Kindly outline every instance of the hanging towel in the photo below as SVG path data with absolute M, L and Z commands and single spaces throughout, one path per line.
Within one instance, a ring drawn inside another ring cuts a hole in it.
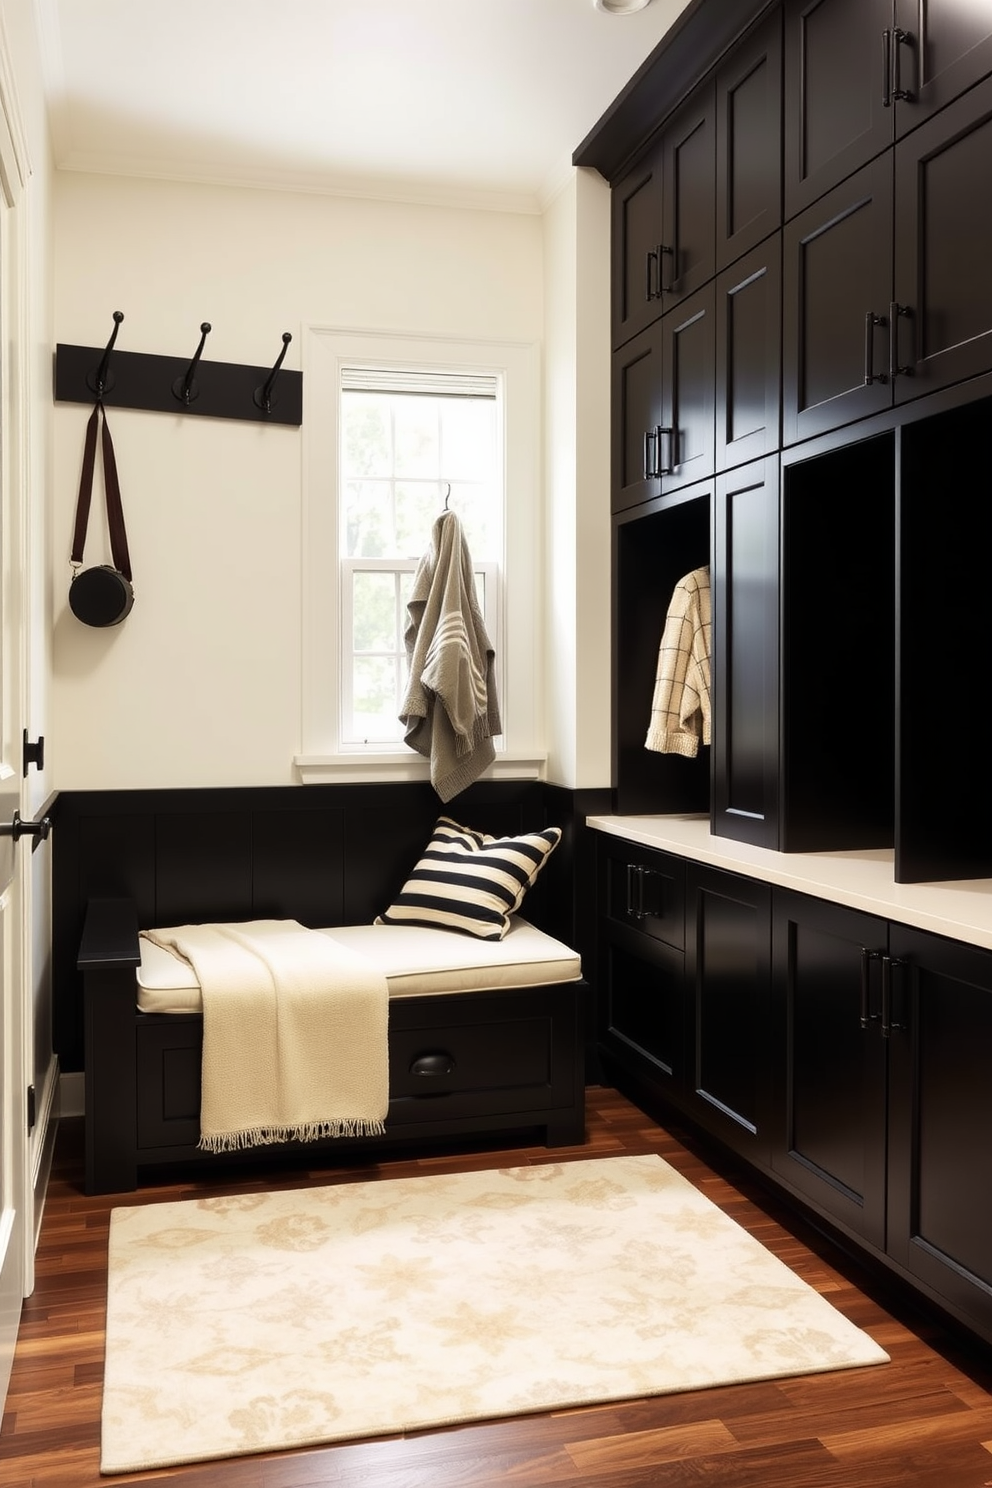
M 444 803 L 468 786 L 496 759 L 492 738 L 502 732 L 494 673 L 494 649 L 488 637 L 476 594 L 472 561 L 457 514 L 448 510 L 440 515 L 433 525 L 430 546 L 417 567 L 408 608 L 410 619 L 404 636 L 409 668 L 408 686 L 400 712 L 407 744 L 430 760 L 431 782 Z
M 700 742 L 708 746 L 711 738 L 710 685 L 711 625 L 711 596 L 709 567 L 702 567 L 688 574 L 676 585 L 668 610 L 660 646 L 651 715 L 645 747 L 654 751 L 696 757 Z

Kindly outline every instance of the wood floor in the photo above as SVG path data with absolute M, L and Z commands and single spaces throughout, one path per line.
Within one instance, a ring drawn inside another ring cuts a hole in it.
M 658 1152 L 878 1341 L 892 1356 L 888 1365 L 613 1404 L 301 1452 L 265 1455 L 149 1473 L 101 1478 L 98 1465 L 109 1214 L 115 1199 L 85 1197 L 82 1190 L 82 1134 L 80 1121 L 62 1122 L 41 1233 L 35 1294 L 26 1302 L 0 1438 L 0 1483 L 5 1488 L 71 1488 L 165 1480 L 184 1488 L 469 1488 L 578 1485 L 582 1488 L 920 1488 L 992 1488 L 992 1351 L 973 1350 L 911 1309 L 904 1296 L 866 1274 L 740 1173 L 714 1171 L 684 1133 L 659 1127 L 612 1090 L 589 1090 L 588 1143 L 562 1154 L 536 1148 L 466 1153 L 365 1167 L 266 1173 L 228 1185 L 190 1181 L 146 1188 L 117 1202 L 152 1202 L 253 1187 L 387 1177 L 587 1156 Z

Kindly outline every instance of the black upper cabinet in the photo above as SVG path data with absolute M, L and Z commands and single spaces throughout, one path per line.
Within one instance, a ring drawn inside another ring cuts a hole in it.
M 892 0 L 787 0 L 785 12 L 785 183 L 785 212 L 787 220 L 883 151 L 893 138 L 892 108 L 886 107 L 883 86 L 882 35 L 892 27 Z
M 713 277 L 715 260 L 715 93 L 712 81 L 693 94 L 668 121 L 648 151 L 612 190 L 612 311 L 614 348 L 620 346 Z
M 716 269 L 720 271 L 763 241 L 780 226 L 782 210 L 782 17 L 778 9 L 736 48 L 716 77 L 717 144 L 716 149 Z
M 992 77 L 970 91 L 895 147 L 895 287 L 891 309 L 892 389 L 897 403 L 992 369 L 992 180 Z
M 992 71 L 992 7 L 975 0 L 835 0 L 785 0 L 785 212 L 789 218 L 963 94 Z
M 716 436 L 715 461 L 718 472 L 775 452 L 781 443 L 781 235 L 778 231 L 717 276 L 716 289 Z
M 890 406 L 888 315 L 891 296 L 892 208 L 891 161 L 883 155 L 827 194 L 786 225 L 783 236 L 783 440 L 787 445 Z
M 715 303 L 712 282 L 614 353 L 612 397 L 613 445 L 612 510 L 620 511 L 712 475 L 714 467 Z
M 902 136 L 992 72 L 992 7 L 980 0 L 894 0 L 895 12 L 890 68 L 890 82 L 897 138 Z

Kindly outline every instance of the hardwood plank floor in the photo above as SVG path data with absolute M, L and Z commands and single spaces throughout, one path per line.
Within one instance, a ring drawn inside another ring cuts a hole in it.
M 4 1488 L 89 1488 L 95 1484 L 171 1481 L 184 1488 L 518 1488 L 568 1485 L 601 1488 L 957 1488 L 992 1488 L 992 1352 L 973 1347 L 914 1308 L 902 1292 L 864 1271 L 741 1172 L 706 1160 L 690 1134 L 660 1127 L 613 1090 L 591 1088 L 587 1145 L 560 1153 L 540 1147 L 462 1152 L 365 1166 L 215 1175 L 147 1186 L 134 1195 L 90 1198 L 83 1193 L 82 1122 L 62 1122 L 40 1236 L 36 1291 L 25 1305 L 0 1438 L 0 1481 Z M 98 1465 L 109 1213 L 116 1203 L 150 1203 L 242 1189 L 406 1176 L 417 1173 L 654 1151 L 664 1157 L 891 1353 L 891 1365 L 658 1397 L 290 1453 L 241 1458 L 154 1472 L 101 1478 Z

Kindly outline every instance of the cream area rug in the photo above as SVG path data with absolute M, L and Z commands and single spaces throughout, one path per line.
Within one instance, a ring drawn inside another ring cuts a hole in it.
M 355 1183 L 121 1208 L 112 1211 L 101 1469 L 107 1474 L 759 1379 L 876 1364 L 887 1360 L 885 1352 L 658 1156 L 645 1155 Z

